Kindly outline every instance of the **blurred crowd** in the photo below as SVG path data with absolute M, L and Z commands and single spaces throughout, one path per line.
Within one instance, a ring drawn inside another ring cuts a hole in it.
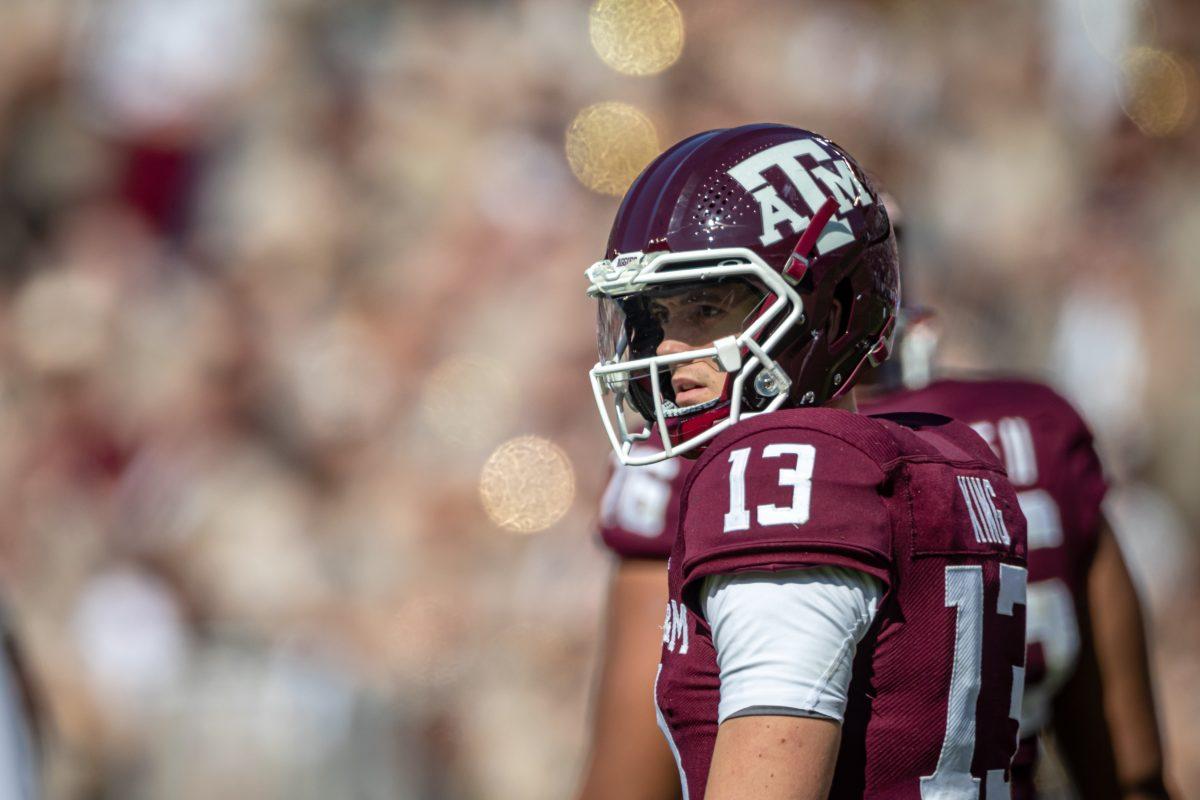
M 6 0 L 0 8 L 0 581 L 39 690 L 48 793 L 53 798 L 563 798 L 579 766 L 608 559 L 592 534 L 608 456 L 585 376 L 596 344 L 581 271 L 601 254 L 616 201 L 582 187 L 563 153 L 564 132 L 582 107 L 617 99 L 643 110 L 664 146 L 696 130 L 771 119 L 813 128 L 844 144 L 901 201 L 910 238 L 906 292 L 940 313 L 947 367 L 1041 375 L 1077 402 L 1096 430 L 1114 480 L 1110 507 L 1151 611 L 1153 653 L 1173 775 L 1188 797 L 1200 791 L 1200 625 L 1199 541 L 1200 407 L 1200 122 L 1200 5 L 1182 0 L 1056 0 L 1044 3 L 772 0 L 681 4 L 687 39 L 680 61 L 656 77 L 619 76 L 589 49 L 587 7 L 545 0 L 506 3 L 360 0 Z M 566 456 L 575 479 L 570 507 L 544 531 L 513 534 L 484 513 L 478 481 L 489 452 L 525 433 L 547 438 Z

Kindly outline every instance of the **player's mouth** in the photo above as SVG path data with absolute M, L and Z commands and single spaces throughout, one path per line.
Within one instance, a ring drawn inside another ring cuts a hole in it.
M 713 399 L 713 391 L 704 383 L 690 378 L 685 375 L 678 373 L 672 377 L 671 383 L 675 398 L 675 404 L 680 407 L 688 407 L 698 405 Z

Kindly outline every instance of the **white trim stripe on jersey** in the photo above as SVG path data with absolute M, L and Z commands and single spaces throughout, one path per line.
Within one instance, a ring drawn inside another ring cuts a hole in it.
M 667 740 L 668 745 L 677 767 L 681 788 L 681 800 L 690 800 L 688 781 L 683 765 L 681 756 L 658 701 L 658 683 L 661 676 L 662 668 L 661 662 L 657 670 L 654 685 L 654 693 L 653 697 L 656 719 L 658 726 Z

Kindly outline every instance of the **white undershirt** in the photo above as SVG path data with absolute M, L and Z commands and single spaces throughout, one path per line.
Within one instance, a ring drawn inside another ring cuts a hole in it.
M 844 715 L 856 646 L 872 623 L 884 588 L 878 579 L 855 569 L 828 566 L 776 572 L 747 572 L 706 577 L 701 592 L 704 613 L 712 632 L 720 675 L 719 723 L 732 716 L 769 715 L 819 716 L 841 721 Z

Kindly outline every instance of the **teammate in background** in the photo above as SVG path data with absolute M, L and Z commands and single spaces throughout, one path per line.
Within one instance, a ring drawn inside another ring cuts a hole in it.
M 1117 543 L 1099 507 L 1106 487 L 1088 428 L 1070 405 L 1047 387 L 1029 381 L 941 380 L 918 391 L 902 390 L 895 358 L 874 373 L 868 392 L 880 408 L 929 410 L 971 422 L 1006 463 L 1028 521 L 1030 570 L 1028 643 L 1021 743 L 1014 765 L 1013 797 L 1032 797 L 1038 730 L 1052 730 L 1081 797 L 1135 800 L 1170 797 L 1164 786 L 1162 751 L 1151 689 L 1140 607 Z M 617 467 L 601 502 L 601 536 L 618 558 L 609 590 L 605 641 L 594 701 L 592 742 L 578 800 L 622 797 L 661 800 L 680 796 L 671 753 L 658 732 L 645 686 L 656 667 L 662 640 L 670 637 L 657 623 L 668 591 L 664 563 L 674 542 L 680 495 L 694 461 L 675 458 L 645 467 Z M 924 351 L 907 363 L 912 372 L 927 376 L 929 348 L 908 348 Z M 903 237 L 899 214 L 889 205 L 897 239 Z M 924 327 L 908 343 L 927 340 Z
M 1083 798 L 1166 798 L 1160 742 L 1151 689 L 1140 606 L 1114 535 L 1099 509 L 1107 487 L 1086 425 L 1067 402 L 1043 385 L 1015 379 L 963 380 L 943 379 L 919 390 L 890 393 L 864 404 L 870 414 L 921 409 L 968 421 L 1003 460 L 1027 521 L 1029 542 L 1028 628 L 1024 699 L 1021 712 L 1021 742 L 1014 763 L 1014 798 L 1034 798 L 1034 778 L 1040 731 L 1052 730 L 1070 776 Z
M 703 449 L 682 487 L 679 530 L 669 560 L 666 614 L 655 690 L 658 723 L 666 735 L 685 798 L 952 797 L 1007 795 L 1017 729 L 1024 655 L 1025 531 L 1016 496 L 987 445 L 966 426 L 941 416 L 914 414 L 868 417 L 857 414 L 851 387 L 864 363 L 878 364 L 888 354 L 899 294 L 895 244 L 883 206 L 851 157 L 823 137 L 783 126 L 756 125 L 695 135 L 662 154 L 634 183 L 617 214 L 605 259 L 588 270 L 600 306 L 600 361 L 592 372 L 593 386 L 619 460 L 642 465 Z M 604 777 L 602 759 L 621 752 L 603 737 L 635 735 L 603 707 L 585 797 L 649 797 L 638 786 L 622 787 Z M 626 401 L 653 424 L 657 443 L 629 431 L 622 409 Z M 615 589 L 651 594 L 646 575 L 622 568 Z M 619 660 L 606 664 L 602 692 L 631 687 Z M 631 659 L 647 642 L 619 633 L 614 651 Z M 659 788 L 665 772 L 655 764 L 646 775 Z M 615 618 L 639 607 L 616 603 Z
M 1029 555 L 1027 651 L 1020 745 L 1014 763 L 1014 798 L 1034 798 L 1040 732 L 1052 732 L 1072 782 L 1082 797 L 1151 800 L 1171 797 L 1165 786 L 1162 748 L 1152 690 L 1141 607 L 1116 538 L 1100 507 L 1108 488 L 1089 428 L 1074 408 L 1049 387 L 1032 381 L 1010 378 L 945 378 L 929 381 L 937 334 L 918 312 L 901 348 L 904 359 L 894 359 L 868 377 L 863 406 L 867 413 L 922 411 L 943 414 L 969 423 L 1002 459 L 1028 522 Z M 895 203 L 885 197 L 898 240 L 903 241 L 903 219 Z M 911 378 L 901 381 L 898 366 Z

